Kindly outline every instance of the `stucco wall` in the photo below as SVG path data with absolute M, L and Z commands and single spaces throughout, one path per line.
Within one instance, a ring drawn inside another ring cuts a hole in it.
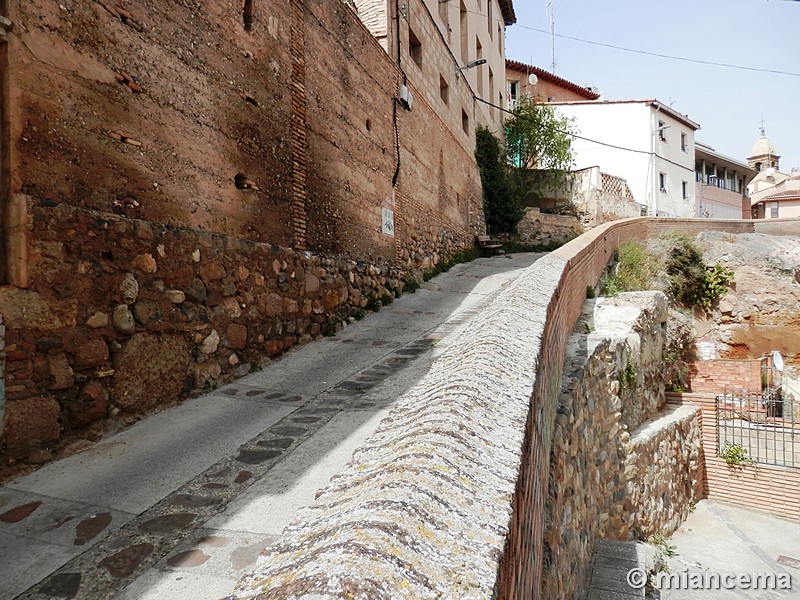
M 576 169 L 598 166 L 603 172 L 626 179 L 637 201 L 650 207 L 652 215 L 656 209 L 661 216 L 693 217 L 695 204 L 694 143 L 693 131 L 664 112 L 655 111 L 646 101 L 635 102 L 553 103 L 560 113 L 575 120 L 574 124 L 582 137 L 631 150 L 634 152 L 575 138 L 572 145 Z M 663 132 L 668 141 L 661 141 L 656 131 L 660 119 L 670 126 Z M 668 178 L 666 194 L 659 190 L 659 172 L 664 172 Z M 681 149 L 680 132 L 687 135 L 687 148 L 685 152 Z M 683 200 L 681 183 L 687 181 L 688 198 Z

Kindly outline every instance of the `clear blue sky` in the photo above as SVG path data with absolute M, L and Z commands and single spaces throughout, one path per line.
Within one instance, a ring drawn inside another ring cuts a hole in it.
M 657 98 L 702 125 L 695 137 L 723 154 L 744 161 L 758 137 L 762 115 L 766 134 L 781 157 L 781 171 L 788 173 L 792 167 L 800 167 L 800 76 L 756 72 L 666 59 L 627 52 L 556 37 L 556 74 L 577 84 L 597 86 L 605 99 L 634 99 Z M 800 0 L 676 0 L 660 3 L 629 0 L 594 2 L 587 0 L 553 0 L 556 34 L 661 54 L 800 74 Z M 507 29 L 506 54 L 510 58 L 551 70 L 551 39 L 545 0 L 514 0 L 518 23 Z M 525 27 L 548 31 L 543 34 Z

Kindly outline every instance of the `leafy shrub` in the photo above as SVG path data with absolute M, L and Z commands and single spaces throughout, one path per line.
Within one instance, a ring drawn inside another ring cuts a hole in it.
M 734 276 L 733 271 L 724 267 L 718 263 L 708 268 L 703 261 L 702 251 L 693 240 L 685 236 L 676 236 L 667 263 L 667 274 L 669 275 L 671 288 L 676 301 L 688 307 L 698 307 L 709 313 L 714 302 L 727 292 L 727 286 Z
M 504 232 L 514 232 L 518 223 L 524 215 L 524 211 L 519 193 L 514 190 L 509 178 L 509 167 L 506 162 L 506 152 L 500 140 L 484 127 L 476 127 L 476 148 L 475 153 L 480 175 L 483 192 L 483 203 L 485 220 L 489 234 L 494 234 Z
M 657 270 L 657 260 L 647 249 L 643 242 L 635 240 L 630 240 L 620 244 L 615 254 L 616 262 L 609 274 L 602 278 L 602 286 L 603 294 L 607 296 L 615 296 L 621 292 L 651 290 L 653 278 Z
M 746 464 L 755 464 L 755 460 L 749 456 L 748 450 L 738 443 L 726 443 L 722 450 L 720 452 L 720 457 L 730 466 L 742 466 Z

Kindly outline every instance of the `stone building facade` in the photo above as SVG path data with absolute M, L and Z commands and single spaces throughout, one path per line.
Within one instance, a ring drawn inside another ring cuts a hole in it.
M 97 438 L 110 418 L 129 418 L 246 372 L 252 363 L 318 337 L 403 290 L 404 279 L 473 244 L 474 235 L 484 231 L 479 174 L 473 153 L 477 105 L 468 86 L 453 83 L 448 99 L 459 111 L 456 118 L 423 93 L 423 83 L 411 79 L 364 26 L 351 3 L 285 0 L 243 5 L 227 0 L 200 8 L 169 0 L 147 11 L 132 2 L 66 2 L 60 6 L 38 0 L 0 3 L 0 15 L 8 19 L 0 45 L 0 206 L 1 210 L 0 301 L 7 355 L 3 452 L 19 460 L 38 454 L 40 461 L 75 437 Z M 434 21 L 416 15 L 416 32 L 431 63 L 453 61 Z M 406 107 L 398 97 L 403 81 L 416 99 Z

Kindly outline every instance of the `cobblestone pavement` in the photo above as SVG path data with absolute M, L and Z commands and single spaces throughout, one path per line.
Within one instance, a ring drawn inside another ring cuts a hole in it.
M 216 599 L 227 595 L 243 572 L 291 520 L 298 508 L 310 502 L 389 412 L 394 402 L 426 372 L 432 362 L 472 318 L 490 304 L 496 292 L 542 255 L 522 254 L 481 259 L 456 267 L 424 285 L 416 294 L 408 295 L 336 335 L 295 350 L 258 371 L 210 393 L 154 415 L 76 455 L 54 463 L 0 487 L 0 599 L 41 599 L 50 598 L 150 600 Z

